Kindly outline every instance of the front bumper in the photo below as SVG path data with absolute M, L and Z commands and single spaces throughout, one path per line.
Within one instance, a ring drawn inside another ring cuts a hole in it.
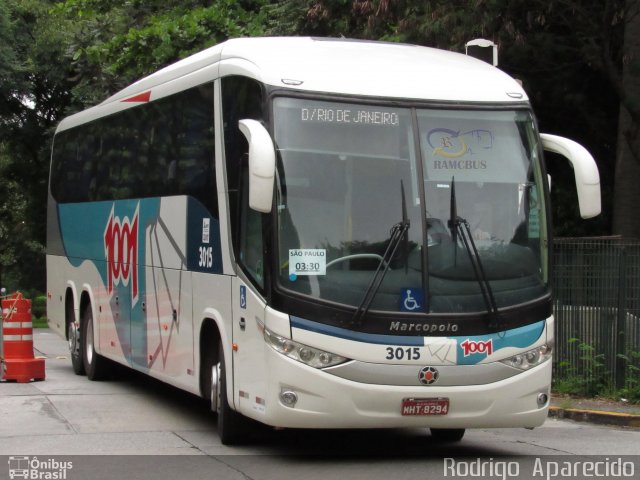
M 271 426 L 295 428 L 390 428 L 409 427 L 462 428 L 522 427 L 531 428 L 539 426 L 546 420 L 549 404 L 538 406 L 539 393 L 549 394 L 552 364 L 551 359 L 536 367 L 505 379 L 484 384 L 457 386 L 421 386 L 381 385 L 351 381 L 310 367 L 287 358 L 270 348 L 266 348 L 267 393 L 259 408 L 248 404 L 253 400 L 249 398 L 240 402 L 241 412 Z M 406 398 L 433 398 L 444 397 L 449 399 L 449 414 L 441 416 L 401 416 L 402 400 Z M 295 392 L 298 399 L 294 407 L 285 406 L 279 398 L 282 391 Z

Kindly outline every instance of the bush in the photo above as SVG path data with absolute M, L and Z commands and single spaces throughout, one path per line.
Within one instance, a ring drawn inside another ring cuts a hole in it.
M 42 318 L 42 317 L 46 318 L 46 311 L 47 297 L 44 295 L 40 295 L 32 298 L 32 316 L 35 318 Z
M 576 344 L 580 353 L 577 366 L 568 361 L 561 361 L 556 366 L 553 378 L 552 389 L 554 393 L 576 396 L 593 397 L 597 396 L 613 398 L 624 398 L 633 403 L 640 403 L 640 352 L 631 351 L 626 355 L 617 355 L 625 361 L 625 387 L 621 389 L 615 389 L 612 372 L 607 368 L 605 355 L 597 352 L 593 346 L 576 338 L 572 338 L 567 342 Z

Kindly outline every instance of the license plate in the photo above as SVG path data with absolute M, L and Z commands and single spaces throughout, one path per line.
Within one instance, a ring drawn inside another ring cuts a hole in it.
M 402 400 L 401 416 L 417 416 L 440 415 L 447 415 L 449 411 L 449 398 L 407 398 Z

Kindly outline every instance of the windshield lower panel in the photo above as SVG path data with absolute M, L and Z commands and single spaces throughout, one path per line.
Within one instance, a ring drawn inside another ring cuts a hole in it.
M 274 135 L 278 153 L 276 206 L 277 286 L 280 291 L 354 311 L 370 298 L 367 310 L 384 314 L 481 314 L 489 309 L 481 291 L 481 280 L 488 284 L 499 310 L 548 297 L 547 217 L 544 202 L 544 176 L 540 163 L 533 119 L 528 111 L 419 109 L 279 97 L 274 100 Z M 482 279 L 473 267 L 471 249 L 462 242 L 452 226 L 454 216 L 467 224 L 483 270 Z

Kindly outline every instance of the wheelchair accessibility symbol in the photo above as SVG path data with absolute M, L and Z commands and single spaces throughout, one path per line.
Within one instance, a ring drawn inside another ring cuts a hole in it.
M 247 305 L 247 297 L 246 286 L 242 285 L 240 287 L 240 306 L 242 309 L 246 309 Z
M 422 311 L 424 310 L 424 302 L 423 293 L 420 288 L 401 288 L 401 293 L 400 310 L 405 312 Z

